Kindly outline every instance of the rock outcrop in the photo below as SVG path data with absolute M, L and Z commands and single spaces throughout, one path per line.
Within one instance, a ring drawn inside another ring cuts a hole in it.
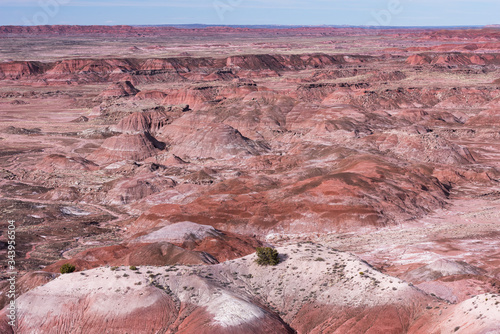
M 412 308 L 421 309 L 423 304 L 432 300 L 405 283 L 382 274 L 350 255 L 307 244 L 301 247 L 291 246 L 279 249 L 280 253 L 287 256 L 274 270 L 254 264 L 255 254 L 232 262 L 209 267 L 169 267 L 165 268 L 143 267 L 136 271 L 123 268 L 100 268 L 85 272 L 63 275 L 50 283 L 26 293 L 18 299 L 19 315 L 18 327 L 21 332 L 47 332 L 50 328 L 56 333 L 72 333 L 83 329 L 89 333 L 130 330 L 139 333 L 170 330 L 180 333 L 232 333 L 236 327 L 239 333 L 255 332 L 264 333 L 290 333 L 295 332 L 285 322 L 295 323 L 301 334 L 329 326 L 342 332 L 353 333 L 362 329 L 381 330 L 389 327 L 395 334 L 398 329 L 407 328 L 413 323 Z M 350 330 L 347 323 L 355 320 L 361 312 L 366 317 L 380 320 L 357 322 Z M 46 308 L 30 308 L 29 304 L 36 304 L 43 300 Z M 325 311 L 312 322 L 308 321 L 319 310 Z M 146 324 L 134 322 L 139 316 Z M 286 310 L 284 320 L 278 316 Z M 309 247 L 314 247 L 315 252 L 311 253 Z M 344 319 L 334 322 L 328 319 Z M 127 302 L 132 297 L 135 303 Z
M 111 85 L 104 91 L 99 95 L 102 97 L 121 97 L 134 96 L 140 91 L 134 87 L 130 81 L 126 81 L 124 82 L 118 82 Z
M 162 136 L 167 139 L 172 146 L 170 152 L 175 155 L 187 160 L 196 158 L 197 159 L 211 158 L 214 159 L 228 159 L 236 157 L 257 155 L 265 153 L 269 148 L 264 144 L 255 142 L 250 139 L 245 137 L 237 130 L 228 125 L 213 123 L 215 124 L 208 124 L 192 132 L 177 132 L 183 126 L 178 122 L 174 122 L 171 126 L 165 127 Z
M 165 112 L 161 111 L 148 111 L 144 112 L 135 112 L 121 120 L 117 125 L 112 127 L 112 131 L 130 134 L 142 133 L 146 132 L 154 134 L 160 130 L 164 126 L 170 123 L 171 119 Z
M 155 155 L 165 148 L 165 144 L 160 143 L 148 133 L 139 133 L 135 134 L 123 134 L 106 139 L 99 149 L 95 151 L 86 158 L 101 165 L 124 160 L 129 160 L 140 161 Z

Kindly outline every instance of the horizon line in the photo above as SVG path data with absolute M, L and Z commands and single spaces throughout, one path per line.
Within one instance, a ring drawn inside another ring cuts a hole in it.
M 215 27 L 244 28 L 253 28 L 272 27 L 285 29 L 288 28 L 382 28 L 386 29 L 395 28 L 500 28 L 500 24 L 472 25 L 417 25 L 401 26 L 391 25 L 387 26 L 377 25 L 353 25 L 343 24 L 335 25 L 323 24 L 319 25 L 283 24 L 217 24 L 195 23 L 182 23 L 180 24 L 69 24 L 25 25 L 18 25 L 10 24 L 4 25 L 0 24 L 0 27 L 48 27 L 53 26 L 66 27 L 90 27 L 94 26 L 117 27 L 121 27 L 125 26 L 132 27 L 201 27 Z

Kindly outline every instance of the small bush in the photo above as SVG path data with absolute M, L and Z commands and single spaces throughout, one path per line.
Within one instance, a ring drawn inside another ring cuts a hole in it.
M 62 265 L 60 269 L 60 273 L 63 274 L 75 272 L 76 268 L 75 266 L 68 263 L 67 263 L 63 265 Z
M 263 266 L 271 265 L 274 266 L 278 264 L 279 262 L 279 255 L 277 250 L 270 247 L 258 247 L 257 250 L 257 256 L 256 263 Z
M 130 266 L 129 269 L 132 270 L 136 270 L 139 269 L 135 266 Z

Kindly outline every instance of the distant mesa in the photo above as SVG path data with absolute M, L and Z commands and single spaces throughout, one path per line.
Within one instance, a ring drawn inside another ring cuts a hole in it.
M 68 59 L 56 62 L 44 64 L 47 68 L 44 77 L 56 83 L 68 80 L 81 83 L 88 82 L 118 82 L 129 76 L 129 72 L 137 66 L 135 60 L 123 59 Z
M 448 52 L 446 53 L 431 53 L 417 54 L 407 57 L 406 63 L 413 65 L 449 65 L 458 66 L 481 65 L 500 65 L 500 54 L 480 54 L 470 53 Z M 470 45 L 469 49 L 473 47 Z
M 15 62 L 0 63 L 0 80 L 8 79 L 12 80 L 16 80 L 24 77 L 36 75 L 43 73 L 45 69 L 45 65 L 43 63 L 31 61 L 13 61 Z
M 417 54 L 409 57 L 408 58 L 406 61 L 408 64 L 413 65 L 423 65 L 430 64 L 431 60 L 431 57 L 424 55 Z

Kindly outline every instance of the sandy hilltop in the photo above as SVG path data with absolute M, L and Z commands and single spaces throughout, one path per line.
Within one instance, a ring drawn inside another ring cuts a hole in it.
M 500 30 L 497 26 L 480 29 L 375 29 L 318 27 L 288 28 L 193 28 L 109 26 L 51 26 L 29 27 L 0 26 L 0 257 L 3 261 L 0 288 L 0 333 L 273 333 L 500 334 Z M 16 221 L 17 328 L 9 325 L 8 227 L 8 221 Z M 275 247 L 281 260 L 277 266 L 259 266 L 255 261 L 257 247 Z M 66 263 L 76 267 L 74 272 L 61 275 L 60 270 Z

